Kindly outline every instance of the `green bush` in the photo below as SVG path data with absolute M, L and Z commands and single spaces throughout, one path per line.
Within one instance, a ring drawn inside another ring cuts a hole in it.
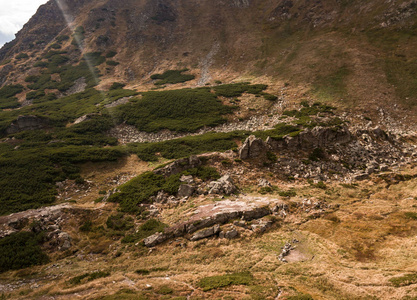
M 50 47 L 53 49 L 61 49 L 62 47 L 60 44 L 56 43 L 52 44 Z
M 139 228 L 134 234 L 130 235 L 128 235 L 122 239 L 122 243 L 132 243 L 143 240 L 143 239 L 148 237 L 158 232 L 163 232 L 164 228 L 168 226 L 155 219 L 150 219 L 143 224 L 139 227 Z
M 112 66 L 116 66 L 120 64 L 121 63 L 111 60 L 107 60 L 106 63 L 107 65 Z
M 157 291 L 158 294 L 167 295 L 171 294 L 175 291 L 173 289 L 165 285 L 163 286 L 161 286 Z
M 106 53 L 106 58 L 112 58 L 118 53 L 114 51 L 110 51 Z
M 67 35 L 61 35 L 57 37 L 56 40 L 58 43 L 62 43 L 64 41 L 69 40 L 69 36 Z
M 52 204 L 55 200 L 56 192 L 55 182 L 62 181 L 67 178 L 74 179 L 79 178 L 79 167 L 75 164 L 91 161 L 105 161 L 114 160 L 124 155 L 121 151 L 109 148 L 101 148 L 85 146 L 69 146 L 57 143 L 55 144 L 48 144 L 48 142 L 34 142 L 28 141 L 21 144 L 19 149 L 16 150 L 4 148 L 0 156 L 0 189 L 3 193 L 0 193 L 0 215 L 2 215 Z
M 162 74 L 155 74 L 151 76 L 151 79 L 155 80 L 159 80 L 154 84 L 157 85 L 161 85 L 169 83 L 169 84 L 173 84 L 180 83 L 188 81 L 195 79 L 195 75 L 191 75 L 181 74 L 184 72 L 188 71 L 188 69 L 184 69 L 180 70 L 170 70 L 166 71 Z
M 79 229 L 80 229 L 81 232 L 90 232 L 92 229 L 92 225 L 93 225 L 91 220 L 87 220 L 87 221 L 82 224 L 84 225 L 81 225 Z
M 117 82 L 114 82 L 109 89 L 110 90 L 114 90 L 123 89 L 125 86 L 125 84 Z
M 417 273 L 411 273 L 413 274 L 408 274 L 398 277 L 394 277 L 389 279 L 389 280 L 393 286 L 398 287 L 406 286 L 417 283 Z
M 96 66 L 100 65 L 106 61 L 106 58 L 100 54 L 103 54 L 100 52 L 92 52 L 84 54 L 83 59 L 89 62 L 92 66 Z
M 25 53 L 19 53 L 15 58 L 19 60 L 24 59 L 26 59 L 30 57 Z
M 142 203 L 149 203 L 150 197 L 156 195 L 158 191 L 163 190 L 167 181 L 162 175 L 157 175 L 152 172 L 146 172 L 133 179 L 120 187 L 120 192 L 114 194 L 110 196 L 109 201 L 116 202 L 120 203 L 120 207 L 121 211 L 126 212 L 139 212 L 139 205 Z M 180 184 L 178 179 L 178 188 Z
M 325 159 L 326 155 L 325 151 L 323 149 L 319 148 L 315 148 L 309 156 L 309 159 L 312 161 L 319 161 L 323 159 Z
M 4 109 L 15 108 L 19 106 L 20 106 L 15 95 L 22 92 L 24 88 L 23 87 L 23 86 L 19 84 L 17 85 L 7 85 L 1 88 L 0 91 L 0 109 Z
M 26 94 L 26 99 L 28 100 L 39 99 L 45 96 L 45 92 L 43 91 L 33 91 Z
M 1 88 L 0 91 L 0 99 L 4 99 L 13 97 L 17 94 L 22 92 L 24 88 L 23 87 L 23 86 L 19 84 L 17 85 L 7 85 Z
M 250 285 L 253 281 L 253 275 L 249 272 L 243 272 L 241 273 L 236 273 L 217 276 L 206 277 L 201 279 L 197 284 L 203 291 L 207 291 L 232 285 Z
M 310 106 L 306 107 L 306 106 L 303 107 L 299 110 L 284 111 L 283 114 L 288 116 L 300 118 L 301 117 L 316 115 L 319 113 L 333 113 L 334 107 L 330 106 L 317 102 Z
M 417 213 L 413 212 L 405 212 L 404 214 L 407 219 L 416 220 L 417 220 Z
M 298 126 L 288 125 L 284 123 L 280 123 L 276 125 L 274 129 L 270 130 L 262 131 L 257 131 L 253 133 L 256 137 L 260 138 L 265 139 L 268 137 L 270 137 L 277 140 L 281 139 L 285 136 L 288 135 L 292 136 L 296 136 L 303 130 Z
M 265 100 L 271 101 L 275 101 L 279 98 L 276 96 L 271 94 L 265 93 L 262 94 Z
M 85 38 L 84 34 L 85 32 L 84 27 L 82 26 L 78 26 L 74 31 L 73 36 L 72 34 L 73 39 L 71 43 L 73 44 L 71 45 L 77 46 L 83 42 Z
M 48 63 L 44 61 L 39 61 L 35 63 L 34 66 L 34 67 L 38 67 L 45 68 L 48 66 Z
M 235 141 L 236 139 L 240 140 L 246 138 L 249 133 L 241 132 L 232 132 L 230 133 L 209 133 L 198 136 L 191 136 L 183 138 L 154 143 L 135 143 L 129 144 L 130 151 L 138 155 L 139 158 L 145 161 L 154 161 L 158 159 L 155 153 L 159 153 L 162 157 L 170 159 L 175 159 L 197 154 L 208 152 L 220 151 L 224 151 L 235 148 L 237 146 Z
M 82 275 L 77 276 L 72 278 L 68 281 L 69 284 L 76 285 L 82 283 L 83 281 L 88 282 L 101 278 L 104 278 L 110 276 L 110 272 L 98 271 L 91 273 L 86 273 Z
M 0 239 L 0 273 L 10 270 L 16 270 L 36 265 L 40 265 L 48 262 L 48 258 L 39 245 L 43 240 L 43 234 L 35 234 L 31 232 L 19 232 Z
M 308 294 L 299 294 L 301 295 L 291 296 L 290 296 L 285 299 L 290 300 L 314 300 L 312 296 Z
M 126 217 L 123 213 L 117 213 L 119 214 L 109 216 L 106 222 L 107 227 L 114 230 L 121 231 L 125 231 L 130 229 L 133 228 L 134 224 L 133 225 L 133 220 L 130 216 Z
M 119 122 L 126 121 L 127 124 L 134 125 L 137 129 L 149 132 L 153 132 L 164 129 L 185 132 L 193 132 L 205 126 L 215 126 L 225 122 L 223 115 L 231 113 L 233 109 L 231 107 L 223 105 L 207 88 L 199 88 L 197 89 L 186 89 L 156 92 L 156 91 L 144 93 L 142 98 L 128 104 L 117 107 L 116 112 L 119 118 Z

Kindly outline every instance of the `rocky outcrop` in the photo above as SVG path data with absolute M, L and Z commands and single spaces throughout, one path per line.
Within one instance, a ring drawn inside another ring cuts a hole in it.
M 323 148 L 335 145 L 337 144 L 340 145 L 348 143 L 352 140 L 352 135 L 347 127 L 316 127 L 312 129 L 307 129 L 301 132 L 296 136 L 286 136 L 281 139 L 275 139 L 268 137 L 266 143 L 272 150 L 277 151 L 288 148 L 291 149 L 306 149 Z
M 173 162 L 162 168 L 155 170 L 154 173 L 159 175 L 168 176 L 172 175 L 177 174 L 191 168 L 199 167 L 202 163 L 200 159 L 196 156 L 191 156 L 188 158 L 180 159 Z
M 188 197 L 192 196 L 195 190 L 195 187 L 191 185 L 187 184 L 181 184 L 178 191 L 178 197 L 182 198 L 187 197 Z
M 224 175 L 224 176 L 219 179 L 220 180 L 210 182 L 208 186 L 209 192 L 208 190 L 208 194 L 222 194 L 229 195 L 236 191 L 236 188 L 231 177 L 228 175 Z
M 257 138 L 253 135 L 252 135 L 247 138 L 243 144 L 239 149 L 239 158 L 242 159 L 246 159 L 260 157 L 266 154 L 267 150 L 268 150 L 267 146 L 263 140 L 259 138 Z
M 199 231 L 194 233 L 192 237 L 189 239 L 192 241 L 194 241 L 210 237 L 215 235 L 219 233 L 220 231 L 220 225 L 216 224 L 215 226 L 209 228 L 203 229 Z
M 19 116 L 6 130 L 6 134 L 12 134 L 27 130 L 33 130 L 42 129 L 46 127 L 48 123 L 47 120 L 41 118 L 36 116 L 28 115 L 26 116 Z
M 195 216 L 187 222 L 173 226 L 167 229 L 162 233 L 157 233 L 145 239 L 144 242 L 147 247 L 152 247 L 162 243 L 170 239 L 191 235 L 190 240 L 194 241 L 219 234 L 221 231 L 220 226 L 229 222 L 235 219 L 241 219 L 244 224 L 249 221 L 256 219 L 259 219 L 271 214 L 272 212 L 268 205 L 256 206 L 243 202 L 234 202 L 227 200 L 218 203 L 206 205 L 200 207 L 194 212 Z M 262 227 L 265 229 L 260 232 L 265 231 L 271 224 L 267 221 L 261 221 L 256 228 L 259 233 L 258 228 Z M 232 230 L 228 233 L 228 231 L 222 233 L 222 237 L 229 238 L 234 238 L 238 235 Z
M 63 216 L 71 207 L 65 204 L 53 206 L 34 210 L 30 210 L 5 216 L 0 217 L 0 238 L 22 230 L 37 232 L 45 232 L 46 244 L 44 246 L 52 250 L 64 251 L 69 249 L 72 245 L 72 240 L 70 235 L 66 232 L 62 230 L 62 223 L 65 221 Z
M 168 235 L 161 233 L 158 232 L 144 239 L 144 245 L 147 247 L 153 247 L 169 239 L 169 235 Z

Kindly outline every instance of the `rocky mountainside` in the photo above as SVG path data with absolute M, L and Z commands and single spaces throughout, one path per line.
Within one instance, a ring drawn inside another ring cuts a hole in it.
M 0 50 L 0 299 L 401 299 L 417 299 L 416 247 L 417 223 L 417 139 L 415 122 L 417 94 L 417 1 L 267 0 L 92 0 L 52 0 L 41 7 L 14 39 Z
M 304 86 L 322 97 L 336 99 L 348 108 L 366 103 L 370 114 L 374 114 L 379 106 L 392 111 L 392 104 L 414 108 L 415 92 L 416 1 L 301 1 L 263 1 L 259 0 L 238 1 L 117 1 L 104 1 L 50 1 L 41 7 L 38 12 L 18 34 L 16 39 L 0 49 L 0 59 L 5 64 L 0 72 L 0 84 L 24 80 L 18 77 L 21 70 L 33 66 L 38 58 L 54 44 L 60 35 L 72 37 L 61 44 L 61 49 L 74 56 L 79 55 L 79 45 L 82 52 L 117 51 L 115 58 L 119 65 L 103 73 L 102 84 L 114 79 L 133 85 L 147 82 L 150 75 L 169 69 L 188 68 L 198 76 L 195 84 L 203 85 L 211 80 L 231 81 L 240 77 L 251 78 L 262 75 Z M 31 56 L 23 64 L 16 61 L 5 63 L 23 51 Z M 80 45 L 71 42 L 73 34 L 77 27 L 85 32 L 77 35 Z

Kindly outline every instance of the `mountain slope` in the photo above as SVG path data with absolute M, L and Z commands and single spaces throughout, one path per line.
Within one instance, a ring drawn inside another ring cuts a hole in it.
M 226 81 L 235 79 L 244 74 L 254 77 L 264 75 L 301 85 L 308 85 L 317 97 L 338 102 L 348 106 L 366 103 L 375 111 L 377 107 L 386 103 L 388 111 L 393 103 L 413 108 L 416 100 L 414 86 L 416 31 L 415 1 L 369 1 L 365 3 L 358 1 L 227 1 L 120 1 L 86 1 L 60 1 L 72 29 L 66 27 L 61 11 L 55 1 L 51 1 L 40 9 L 13 41 L 0 51 L 0 58 L 6 61 L 23 50 L 36 57 L 58 34 L 70 36 L 76 27 L 83 26 L 85 33 L 83 37 L 83 52 L 102 51 L 116 51 L 115 60 L 121 64 L 105 74 L 103 80 L 110 78 L 134 84 L 147 82 L 149 74 L 165 70 L 186 67 L 202 75 L 198 83 L 203 84 L 209 79 Z M 1 82 L 17 80 L 16 75 L 7 77 L 17 66 L 3 66 Z M 62 46 L 65 50 L 76 55 L 76 48 L 68 41 Z

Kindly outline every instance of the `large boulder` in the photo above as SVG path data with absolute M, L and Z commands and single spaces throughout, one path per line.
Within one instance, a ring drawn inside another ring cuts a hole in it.
M 247 138 L 243 144 L 239 149 L 239 155 L 240 159 L 244 159 L 260 157 L 265 155 L 268 149 L 267 145 L 262 139 L 258 138 L 257 138 L 253 135 L 252 135 Z
M 181 184 L 178 191 L 178 197 L 182 198 L 187 197 L 188 197 L 192 196 L 195 190 L 195 187 L 191 185 L 187 184 Z
M 220 225 L 216 224 L 215 226 L 209 228 L 203 229 L 194 233 L 192 237 L 190 239 L 191 241 L 195 241 L 213 236 L 219 233 L 220 231 Z
M 6 134 L 12 134 L 27 130 L 35 130 L 45 128 L 47 125 L 47 120 L 32 115 L 28 115 L 26 116 L 20 116 L 13 122 L 11 124 L 6 130 Z
M 166 235 L 162 233 L 158 232 L 144 239 L 144 245 L 147 247 L 153 247 L 161 243 L 162 243 L 168 239 L 170 238 Z
M 191 168 L 199 167 L 202 163 L 200 159 L 196 156 L 190 156 L 189 158 L 185 158 L 177 160 L 173 162 L 162 168 L 155 170 L 154 173 L 159 175 L 168 176 L 172 175 L 177 174 Z
M 224 194 L 229 195 L 236 191 L 236 188 L 230 175 L 224 175 L 224 176 L 219 179 L 220 180 L 210 182 L 208 186 L 209 190 L 208 193 L 211 194 Z

